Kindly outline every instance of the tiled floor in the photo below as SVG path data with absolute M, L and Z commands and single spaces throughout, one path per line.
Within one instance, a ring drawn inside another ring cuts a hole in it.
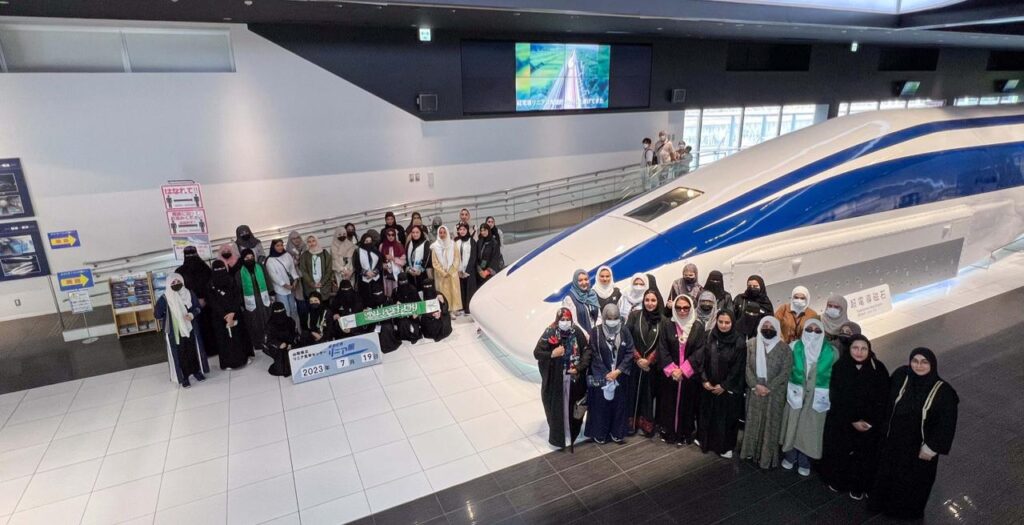
M 266 374 L 266 357 L 244 370 L 211 373 L 209 381 L 185 391 L 168 382 L 165 363 L 0 395 L 0 525 L 7 523 L 342 523 L 366 518 L 376 523 L 401 523 L 410 515 L 421 521 L 490 523 L 504 519 L 526 523 L 583 518 L 596 522 L 682 516 L 688 521 L 781 522 L 814 518 L 843 524 L 870 518 L 847 498 L 834 498 L 815 481 L 757 472 L 739 463 L 637 440 L 624 447 L 581 447 L 575 455 L 549 453 L 535 365 L 514 362 L 477 335 L 472 324 L 459 322 L 452 337 L 441 343 L 422 343 L 386 355 L 382 365 L 296 386 Z M 1024 258 L 1003 261 L 988 270 L 965 273 L 945 284 L 901 298 L 892 314 L 863 323 L 886 363 L 900 363 L 913 345 L 930 345 L 939 352 L 943 373 L 959 389 L 962 399 L 960 432 L 954 452 L 941 466 L 929 522 L 1001 523 L 1024 517 L 1004 512 L 1022 497 L 1019 468 L 1024 450 L 1021 433 L 1024 406 L 1016 394 L 1024 382 L 1019 341 L 1024 334 L 1019 313 L 1024 291 L 994 296 L 1017 287 L 1024 272 Z M 987 472 L 986 478 L 963 476 L 965 471 Z

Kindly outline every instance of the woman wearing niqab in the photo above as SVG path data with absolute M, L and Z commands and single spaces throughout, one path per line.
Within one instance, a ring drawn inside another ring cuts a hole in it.
M 242 294 L 236 281 L 223 261 L 216 259 L 213 263 L 212 273 L 207 290 L 207 309 L 210 313 L 212 329 L 219 351 L 219 365 L 222 370 L 238 369 L 246 365 L 249 354 L 253 347 L 244 324 L 241 323 L 243 306 Z
M 167 346 L 169 368 L 171 380 L 186 388 L 190 387 L 189 377 L 193 376 L 200 382 L 205 381 L 204 373 L 209 373 L 209 367 L 196 320 L 201 310 L 196 295 L 184 286 L 184 278 L 175 272 L 167 276 L 165 292 L 156 303 L 154 317 L 162 322 Z
M 792 367 L 793 359 L 790 346 L 781 339 L 781 326 L 773 315 L 762 318 L 755 338 L 747 340 L 746 350 L 747 354 L 745 370 L 746 385 L 749 389 L 747 395 L 747 405 L 743 439 L 740 458 L 752 460 L 755 465 L 765 470 L 777 467 L 780 462 L 778 439 L 781 434 L 783 416 L 786 405 L 786 388 Z

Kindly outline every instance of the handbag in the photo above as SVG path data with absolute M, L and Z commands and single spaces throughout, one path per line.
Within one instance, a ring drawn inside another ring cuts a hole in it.
M 573 418 L 577 420 L 581 420 L 585 417 L 588 407 L 586 403 L 586 398 L 584 397 L 575 403 L 573 407 Z

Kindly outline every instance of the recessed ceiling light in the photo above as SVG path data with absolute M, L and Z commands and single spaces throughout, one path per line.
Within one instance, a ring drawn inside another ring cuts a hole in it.
M 222 19 L 225 21 L 232 21 L 232 18 L 230 17 L 226 17 Z
M 664 29 L 661 27 L 655 28 L 659 31 L 661 31 Z
M 456 12 L 456 9 L 451 9 L 451 12 L 454 13 Z
M 253 4 L 253 0 L 244 0 L 244 5 L 248 6 L 252 6 Z
M 513 13 L 513 16 L 521 16 L 521 14 L 522 13 L 517 12 Z

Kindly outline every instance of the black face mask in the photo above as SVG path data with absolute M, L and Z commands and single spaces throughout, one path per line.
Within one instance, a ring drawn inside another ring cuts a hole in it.
M 253 238 L 253 234 L 249 233 L 242 235 L 242 237 L 241 238 L 246 241 L 252 240 Z
M 760 288 L 747 287 L 746 291 L 746 295 L 749 297 L 755 298 L 760 296 L 761 292 Z
M 176 292 L 180 291 L 183 287 L 183 283 L 174 283 L 176 284 L 172 284 L 171 289 Z
M 346 239 L 346 236 L 342 235 L 344 236 L 338 236 L 336 240 L 343 241 Z
M 244 259 L 243 263 L 245 267 L 251 270 L 255 267 L 255 260 L 253 259 Z
M 697 279 L 695 278 L 697 277 L 684 277 L 683 280 L 686 284 L 691 285 L 695 283 Z
M 408 285 L 409 283 L 409 281 L 407 280 L 399 280 L 398 283 L 400 285 Z
M 851 343 L 853 335 L 848 335 L 842 334 L 838 336 L 838 339 L 844 346 L 848 347 Z
M 769 328 L 764 328 L 759 331 L 763 337 L 767 339 L 774 339 L 777 335 L 777 331 L 773 329 Z
M 713 308 L 713 305 L 700 305 L 699 308 L 702 312 L 707 313 L 711 312 Z
M 310 302 L 309 305 L 311 309 L 315 311 L 320 309 L 321 305 L 322 304 L 318 302 L 316 303 Z
M 232 254 L 229 252 L 225 253 L 221 253 L 221 257 L 224 259 L 230 259 Z
M 357 233 L 353 230 L 350 230 L 346 232 L 348 237 L 350 238 L 354 238 L 356 234 Z

